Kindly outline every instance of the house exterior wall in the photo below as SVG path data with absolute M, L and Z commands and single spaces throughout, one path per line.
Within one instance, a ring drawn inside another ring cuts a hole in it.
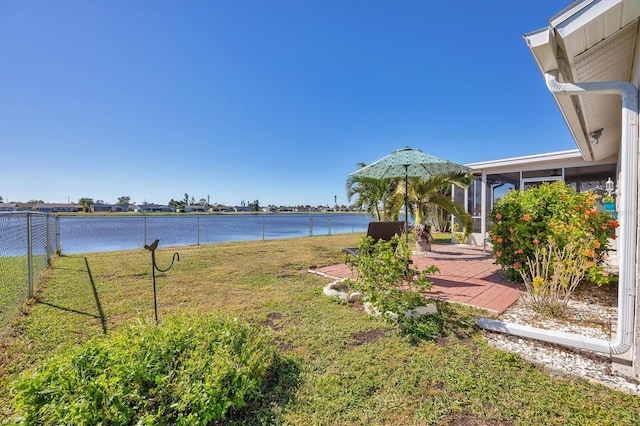
M 640 288 L 640 227 L 638 223 L 640 216 L 640 203 L 639 201 L 635 219 L 636 221 L 637 242 L 635 259 L 636 261 L 636 289 L 635 293 L 636 297 L 636 303 L 634 321 L 634 341 L 632 358 L 633 360 L 633 370 L 636 376 L 640 376 Z M 631 81 L 637 88 L 640 87 L 640 52 L 636 48 L 633 64 Z M 640 34 L 637 34 L 636 46 L 640 45 Z M 635 189 L 638 193 L 638 200 L 640 200 L 640 185 Z M 638 126 L 640 117 L 636 117 L 636 125 Z M 640 145 L 640 140 L 636 140 L 635 143 Z M 639 176 L 638 182 L 640 182 L 640 170 L 638 170 Z M 638 163 L 640 165 L 640 157 Z

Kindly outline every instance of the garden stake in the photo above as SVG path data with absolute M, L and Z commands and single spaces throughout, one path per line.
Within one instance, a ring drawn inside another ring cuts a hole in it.
M 157 270 L 164 273 L 171 269 L 176 259 L 179 261 L 179 253 L 177 252 L 173 254 L 172 260 L 170 265 L 166 269 L 162 269 L 157 266 L 155 256 L 155 251 L 158 245 L 159 241 L 157 238 L 151 245 L 144 245 L 144 248 L 151 251 L 152 261 L 152 273 L 153 285 L 154 301 L 154 305 L 155 321 L 157 326 L 158 324 L 157 297 L 156 294 L 156 282 L 155 271 Z

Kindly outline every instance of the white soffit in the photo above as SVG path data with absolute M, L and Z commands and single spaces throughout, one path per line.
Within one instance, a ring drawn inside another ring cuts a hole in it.
M 549 20 L 549 27 L 524 35 L 526 40 L 542 73 L 558 69 L 561 73 L 560 82 L 630 81 L 638 30 L 638 19 L 640 15 L 640 0 L 579 0 L 570 5 Z M 587 160 L 599 160 L 616 154 L 619 148 L 620 134 L 620 100 L 618 96 L 607 96 L 590 94 L 579 96 L 559 96 L 554 94 L 555 99 L 575 141 Z M 588 141 L 588 135 L 598 129 L 604 129 L 599 145 L 591 145 Z
M 576 56 L 595 46 L 603 40 L 611 36 L 638 18 L 640 14 L 640 1 L 634 0 L 630 1 L 620 0 L 606 0 L 596 1 L 592 0 L 579 3 L 574 8 L 570 8 L 550 19 L 549 24 L 555 30 L 556 36 L 562 43 L 567 59 L 570 61 Z

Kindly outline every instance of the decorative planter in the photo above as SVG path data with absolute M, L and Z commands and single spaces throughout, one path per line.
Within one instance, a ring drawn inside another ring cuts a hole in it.
M 432 246 L 430 242 L 422 241 L 417 241 L 416 239 L 416 250 L 425 252 L 429 252 L 432 251 Z
M 428 252 L 432 251 L 431 244 L 434 240 L 430 232 L 431 226 L 423 224 L 416 224 L 414 227 L 415 235 L 416 247 L 418 251 L 423 251 Z

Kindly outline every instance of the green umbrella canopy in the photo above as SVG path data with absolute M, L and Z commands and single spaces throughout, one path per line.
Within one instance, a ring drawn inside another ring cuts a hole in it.
M 390 154 L 354 172 L 350 173 L 350 176 L 375 179 L 390 178 L 422 177 L 427 178 L 433 175 L 470 170 L 466 167 L 423 152 L 422 150 L 406 147 L 394 151 Z
M 408 177 L 418 177 L 427 178 L 434 175 L 456 172 L 457 171 L 469 171 L 470 169 L 464 166 L 427 154 L 420 150 L 406 147 L 394 151 L 388 155 L 354 172 L 350 173 L 350 176 L 361 178 L 383 179 L 384 178 L 404 178 L 405 184 L 405 194 L 404 198 L 405 210 L 405 233 L 408 244 Z

